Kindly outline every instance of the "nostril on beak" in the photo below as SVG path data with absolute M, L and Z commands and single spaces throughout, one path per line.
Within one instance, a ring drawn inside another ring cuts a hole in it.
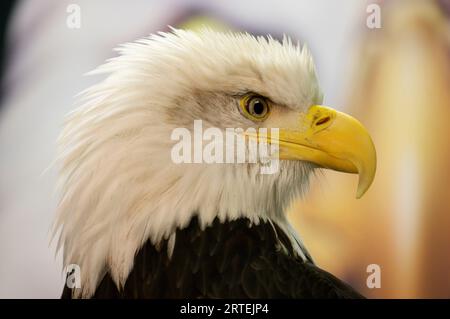
M 316 126 L 319 126 L 326 123 L 330 121 L 330 117 L 328 116 L 325 117 L 320 119 L 316 122 Z

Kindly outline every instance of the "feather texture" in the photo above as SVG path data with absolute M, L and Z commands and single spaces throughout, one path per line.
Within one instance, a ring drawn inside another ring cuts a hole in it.
M 92 298 L 363 298 L 349 286 L 330 274 L 318 268 L 310 261 L 296 257 L 290 240 L 283 230 L 266 222 L 254 225 L 247 219 L 239 219 L 234 221 L 223 223 L 217 219 L 204 230 L 200 227 L 198 219 L 194 218 L 188 227 L 176 232 L 177 238 L 172 257 L 168 256 L 166 248 L 170 245 L 169 240 L 164 240 L 161 244 L 163 249 L 158 251 L 151 242 L 147 242 L 136 256 L 134 266 L 122 290 L 118 289 L 109 273 L 104 277 Z M 70 289 L 66 288 L 62 296 L 69 299 L 72 295 Z

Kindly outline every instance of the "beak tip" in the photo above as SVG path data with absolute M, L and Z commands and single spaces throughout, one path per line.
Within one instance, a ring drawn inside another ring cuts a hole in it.
M 360 199 L 364 194 L 365 192 L 366 191 L 358 187 L 356 194 L 356 199 Z
M 360 175 L 356 194 L 356 198 L 359 199 L 365 194 L 370 187 L 374 179 L 375 175 L 375 169 L 369 177 L 362 175 Z

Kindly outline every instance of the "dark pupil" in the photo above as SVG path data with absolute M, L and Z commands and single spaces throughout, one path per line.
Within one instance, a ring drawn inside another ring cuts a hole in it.
M 253 103 L 253 112 L 258 115 L 259 115 L 263 114 L 264 110 L 264 106 L 262 102 L 259 100 L 258 100 Z

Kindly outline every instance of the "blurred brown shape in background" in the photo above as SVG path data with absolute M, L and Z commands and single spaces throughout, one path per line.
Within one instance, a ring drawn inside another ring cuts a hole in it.
M 291 217 L 318 265 L 350 283 L 367 297 L 384 298 L 446 298 L 450 297 L 450 156 L 450 25 L 443 6 L 434 1 L 410 0 L 383 2 L 381 6 L 382 27 L 378 29 L 367 29 L 362 35 L 352 79 L 345 73 L 342 78 L 349 81 L 347 112 L 353 115 L 367 126 L 377 148 L 378 162 L 377 174 L 373 185 L 361 200 L 354 199 L 357 178 L 344 174 L 326 171 L 317 178 L 313 178 L 311 192 L 292 209 Z M 365 285 L 368 274 L 365 269 L 372 262 L 381 266 L 381 289 L 370 289 Z

